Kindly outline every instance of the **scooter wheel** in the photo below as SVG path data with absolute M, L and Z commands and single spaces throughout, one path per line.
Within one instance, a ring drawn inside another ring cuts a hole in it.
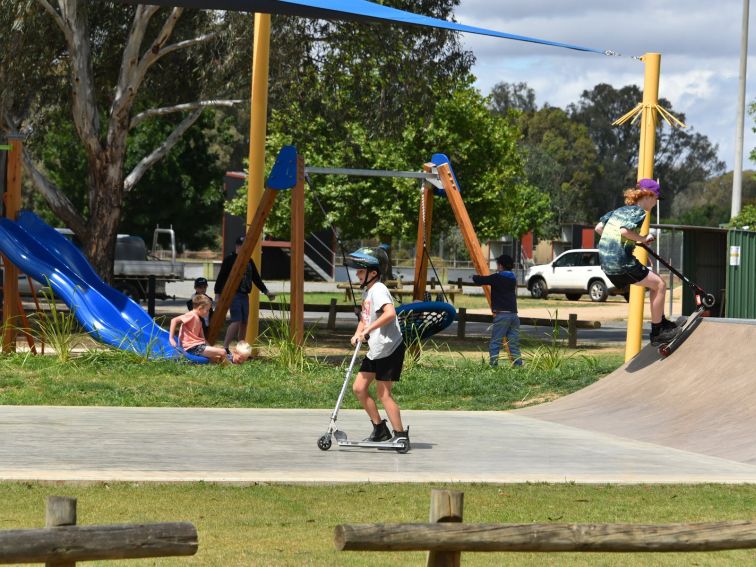
M 326 435 L 321 436 L 318 440 L 317 444 L 319 449 L 326 451 L 330 449 L 332 445 L 331 436 L 326 434 Z
M 410 444 L 408 440 L 403 440 L 398 442 L 400 446 L 396 448 L 397 453 L 403 454 L 408 452 L 410 449 Z
M 716 302 L 716 299 L 714 295 L 710 293 L 708 293 L 703 297 L 702 302 L 703 304 L 707 309 L 713 307 Z
M 671 353 L 670 349 L 668 345 L 664 345 L 664 346 L 659 347 L 658 351 L 661 356 L 665 358 L 669 356 Z

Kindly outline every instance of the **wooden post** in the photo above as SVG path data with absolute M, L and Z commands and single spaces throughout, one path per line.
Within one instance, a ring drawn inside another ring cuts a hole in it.
M 327 326 L 327 330 L 336 330 L 337 302 L 337 298 L 331 298 L 329 308 L 329 312 Z
M 337 550 L 362 551 L 418 551 L 422 550 L 480 552 L 606 552 L 614 553 L 641 552 L 700 552 L 756 548 L 756 522 L 748 520 L 677 524 L 489 524 L 367 524 L 340 525 L 336 527 L 334 538 Z
M 457 337 L 461 339 L 465 339 L 466 315 L 466 308 L 460 307 L 457 311 Z
M 46 519 L 45 523 L 46 527 L 73 526 L 77 523 L 76 509 L 77 505 L 77 501 L 75 498 L 54 496 L 47 497 L 46 512 Z M 49 561 L 45 563 L 46 567 L 74 567 L 77 563 L 69 561 Z
M 450 522 L 461 523 L 463 519 L 463 505 L 464 493 L 459 491 L 433 489 L 431 493 L 431 502 L 429 520 L 432 523 Z M 427 559 L 427 567 L 459 567 L 461 560 L 461 552 L 457 551 L 429 551 Z
M 441 181 L 461 232 L 469 254 L 470 254 L 476 272 L 481 275 L 489 275 L 490 273 L 487 261 L 483 256 L 480 244 L 471 221 L 464 205 L 460 192 L 453 175 L 449 164 L 441 164 L 437 170 Z M 490 286 L 482 286 L 490 308 L 491 304 L 491 297 Z
M 577 348 L 577 314 L 571 313 L 568 317 L 568 344 L 569 348 Z
M 420 206 L 416 247 L 414 280 L 413 289 L 413 300 L 424 301 L 427 274 L 428 260 L 425 250 L 425 243 L 429 241 L 431 236 L 431 227 L 433 208 L 434 187 L 427 183 L 424 183 Z M 425 164 L 422 169 L 427 173 L 432 172 L 433 164 Z
M 277 194 L 276 190 L 266 189 L 258 206 L 236 260 L 232 268 L 211 320 L 207 335 L 208 344 L 214 344 L 225 322 L 225 317 L 247 267 L 248 262 L 261 236 L 265 221 L 271 211 Z
M 17 267 L 4 255 L 3 260 L 4 271 L 3 284 L 3 331 L 2 346 L 5 353 L 16 351 L 16 341 L 19 310 L 18 306 L 20 299 L 18 291 L 18 280 L 19 272 Z M 4 202 L 4 217 L 14 221 L 20 208 L 21 198 L 21 184 L 23 149 L 23 138 L 17 134 L 8 135 L 11 148 L 8 154 L 7 165 L 7 176 L 6 191 L 3 196 Z
M 296 184 L 291 191 L 291 234 L 290 281 L 290 336 L 299 347 L 303 346 L 304 340 L 304 236 L 305 213 L 304 180 L 305 165 L 303 156 L 297 153 L 297 169 Z

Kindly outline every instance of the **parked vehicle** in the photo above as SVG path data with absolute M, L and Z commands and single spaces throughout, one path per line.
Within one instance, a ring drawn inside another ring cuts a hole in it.
M 166 282 L 184 280 L 184 263 L 176 261 L 175 232 L 171 229 L 158 228 L 154 230 L 152 251 L 148 251 L 145 241 L 139 236 L 121 234 L 117 235 L 112 286 L 136 301 L 147 300 L 150 276 L 155 276 L 155 297 L 159 299 L 167 299 Z M 19 292 L 24 295 L 30 295 L 29 283 L 25 275 L 20 275 L 19 280 Z M 55 229 L 78 245 L 72 231 L 66 228 Z M 168 239 L 167 248 L 161 248 L 161 236 Z M 35 288 L 39 289 L 44 283 L 35 282 Z
M 587 293 L 593 302 L 603 302 L 611 295 L 623 295 L 627 301 L 630 294 L 628 288 L 620 289 L 615 287 L 600 267 L 599 258 L 599 253 L 597 249 L 575 249 L 564 252 L 548 264 L 538 265 L 529 268 L 525 277 L 528 288 L 533 298 L 546 299 L 550 293 L 563 293 L 570 300 L 577 300 Z

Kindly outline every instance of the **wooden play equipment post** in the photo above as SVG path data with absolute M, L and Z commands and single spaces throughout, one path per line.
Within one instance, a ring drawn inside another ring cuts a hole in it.
M 3 257 L 3 337 L 2 348 L 5 353 L 16 351 L 16 329 L 20 312 L 19 307 L 18 279 L 19 273 L 18 268 L 9 261 L 7 257 Z M 21 180 L 23 145 L 23 137 L 18 134 L 12 134 L 7 137 L 11 147 L 8 153 L 6 191 L 4 195 L 4 216 L 9 219 L 15 220 L 20 208 L 21 198 Z
M 483 256 L 480 244 L 463 202 L 459 188 L 448 164 L 442 164 L 437 167 L 439 177 L 454 214 L 477 274 L 485 276 L 490 274 L 488 263 Z M 490 286 L 482 286 L 490 308 L 491 304 L 491 297 Z
M 247 268 L 248 262 L 261 237 L 264 224 L 271 211 L 278 191 L 266 188 L 258 205 L 238 254 L 216 306 L 214 315 L 211 319 L 207 335 L 208 344 L 215 343 L 225 322 L 225 316 Z M 252 316 L 250 312 L 250 321 Z
M 416 246 L 413 299 L 419 301 L 424 301 L 426 286 L 428 259 L 426 253 L 426 245 L 430 240 L 434 198 L 434 187 L 427 182 L 424 182 L 419 211 L 418 228 Z M 423 167 L 424 172 L 432 174 L 433 164 L 425 164 Z
M 260 241 L 265 223 L 273 207 L 279 191 L 291 189 L 292 199 L 291 218 L 292 222 L 291 243 L 291 300 L 290 323 L 291 335 L 301 347 L 304 340 L 304 197 L 305 172 L 304 160 L 291 145 L 283 148 L 276 161 L 266 188 L 250 222 L 246 235 L 219 299 L 207 333 L 208 344 L 215 344 L 225 321 L 225 317 L 247 268 L 248 263 L 253 251 Z
M 304 343 L 304 322 L 303 318 L 304 306 L 304 255 L 305 195 L 304 191 L 305 183 L 305 162 L 303 156 L 297 154 L 297 161 L 296 185 L 291 191 L 291 233 L 290 284 L 290 335 L 300 348 Z
M 247 225 L 249 229 L 261 203 L 264 187 L 266 125 L 267 121 L 269 53 L 271 15 L 256 12 L 254 26 L 251 95 L 250 141 L 249 155 L 247 218 Z M 249 314 L 246 332 L 246 340 L 251 346 L 256 344 L 259 332 L 259 291 L 255 286 L 249 295 Z M 255 247 L 244 257 L 253 259 L 262 274 L 261 255 L 261 246 L 255 241 Z

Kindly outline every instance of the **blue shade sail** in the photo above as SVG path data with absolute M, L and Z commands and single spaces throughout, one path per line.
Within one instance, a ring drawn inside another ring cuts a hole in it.
M 615 54 L 610 51 L 513 34 L 478 27 L 470 26 L 404 11 L 364 0 L 149 0 L 149 4 L 163 6 L 265 13 L 307 17 L 316 19 L 414 25 L 448 30 L 540 44 L 574 50 L 609 55 Z M 120 1 L 132 4 L 145 3 L 131 0 Z

